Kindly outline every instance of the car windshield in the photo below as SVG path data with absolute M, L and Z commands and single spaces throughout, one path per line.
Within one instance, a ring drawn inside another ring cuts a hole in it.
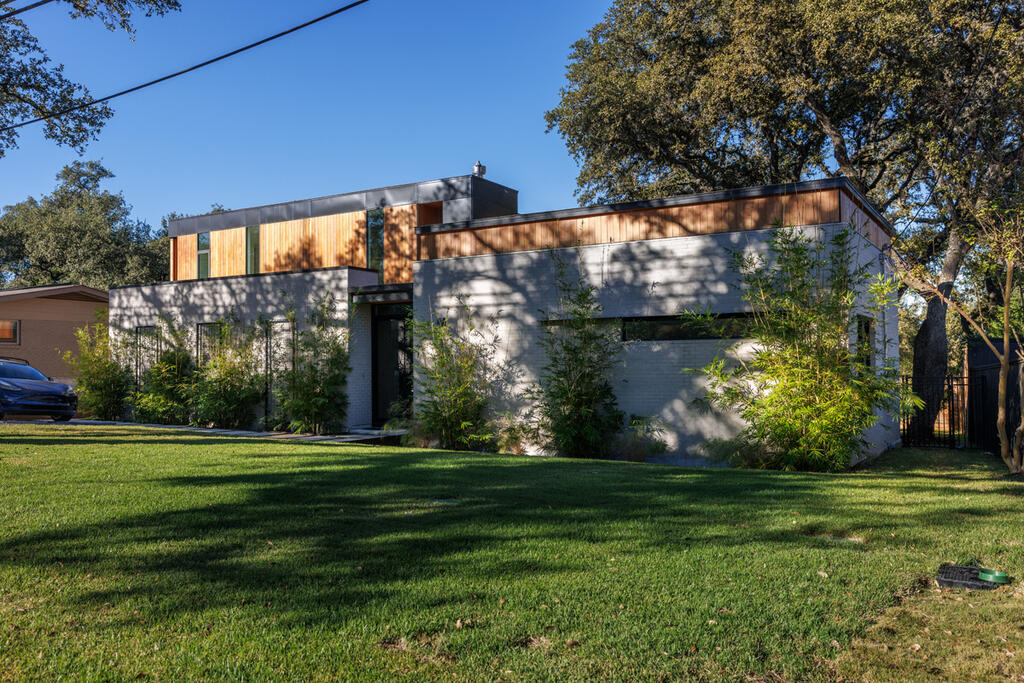
M 17 379 L 38 380 L 47 381 L 48 378 L 37 370 L 27 365 L 6 362 L 0 361 L 0 379 Z

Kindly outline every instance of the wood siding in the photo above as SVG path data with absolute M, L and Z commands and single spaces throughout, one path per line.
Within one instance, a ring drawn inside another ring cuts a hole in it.
M 892 241 L 883 228 L 864 209 L 861 205 L 845 192 L 842 192 L 840 200 L 841 212 L 840 221 L 853 225 L 854 229 L 866 237 L 872 244 L 881 249 Z
M 245 236 L 246 228 L 236 228 L 210 232 L 210 277 L 220 277 L 240 275 L 245 274 Z
M 176 248 L 176 266 L 175 279 L 180 280 L 196 279 L 197 275 L 197 234 L 191 234 L 189 235 L 183 235 L 175 238 Z
M 413 282 L 413 269 L 412 265 L 416 252 L 416 238 L 415 229 L 417 225 L 418 213 L 416 204 L 384 208 L 384 252 L 382 280 L 385 284 Z
M 366 267 L 366 213 L 362 211 L 348 213 L 309 219 L 305 228 L 308 237 L 309 251 L 307 255 L 307 267 L 316 268 L 343 266 Z
M 700 235 L 768 228 L 778 223 L 795 226 L 834 223 L 840 221 L 840 190 L 832 188 L 792 194 L 729 200 L 671 207 L 654 208 L 508 225 L 420 235 L 418 246 L 419 259 L 444 258 L 620 242 Z

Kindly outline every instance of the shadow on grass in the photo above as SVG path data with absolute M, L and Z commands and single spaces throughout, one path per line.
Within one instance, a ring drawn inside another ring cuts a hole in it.
M 849 475 L 786 474 L 718 469 L 705 470 L 406 450 L 378 456 L 333 445 L 304 444 L 300 452 L 266 441 L 157 434 L 144 438 L 111 432 L 84 441 L 122 445 L 179 443 L 182 449 L 211 444 L 259 444 L 261 451 L 230 458 L 231 473 L 128 481 L 137 493 L 165 500 L 164 510 L 9 537 L 0 543 L 0 563 L 131 578 L 122 588 L 88 591 L 79 598 L 89 608 L 141 597 L 160 603 L 162 611 L 183 613 L 239 604 L 240 599 L 287 614 L 291 620 L 341 623 L 358 617 L 358 608 L 387 598 L 399 583 L 428 580 L 454 573 L 465 579 L 462 591 L 435 600 L 464 600 L 478 586 L 509 578 L 540 577 L 587 570 L 587 558 L 559 559 L 558 548 L 566 545 L 616 543 L 640 553 L 652 547 L 667 553 L 709 543 L 724 548 L 757 543 L 779 548 L 828 546 L 827 536 L 869 535 L 874 528 L 899 529 L 906 545 L 928 543 L 919 527 L 941 528 L 990 513 L 983 507 L 958 505 L 953 490 L 919 468 L 929 460 L 919 455 L 915 463 L 881 462 L 878 470 Z M 949 500 L 928 511 L 885 495 L 890 486 L 920 486 Z M 766 510 L 798 512 L 799 525 L 765 524 Z M 861 485 L 865 495 L 856 502 L 839 495 L 839 488 Z M 525 540 L 552 552 L 520 552 Z M 37 439 L 14 436 L 6 442 L 36 445 Z M 221 502 L 212 489 L 230 491 L 232 502 Z M 260 471 L 245 471 L 246 460 L 261 461 Z M 994 472 L 978 461 L 978 477 Z M 281 468 L 269 470 L 265 465 L 278 456 Z M 849 552 L 861 553 L 865 547 L 851 544 Z

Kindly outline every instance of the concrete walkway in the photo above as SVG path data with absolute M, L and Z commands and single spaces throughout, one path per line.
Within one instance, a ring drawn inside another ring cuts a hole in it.
M 68 422 L 56 422 L 46 419 L 37 420 L 7 420 L 6 423 L 19 423 L 41 425 L 110 426 L 139 427 L 163 430 L 181 431 L 215 436 L 304 442 L 353 444 L 374 444 L 386 438 L 396 438 L 404 434 L 405 430 L 386 431 L 371 429 L 353 429 L 350 434 L 328 435 L 296 434 L 288 432 L 235 430 L 126 422 L 120 422 L 79 419 L 73 419 Z

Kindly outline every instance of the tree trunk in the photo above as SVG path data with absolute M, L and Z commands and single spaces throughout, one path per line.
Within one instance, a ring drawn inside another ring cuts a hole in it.
M 911 420 L 910 429 L 911 433 L 925 439 L 932 439 L 934 432 L 934 424 L 940 410 L 944 392 L 944 383 L 933 378 L 945 378 L 948 368 L 948 340 L 946 331 L 947 305 L 938 297 L 928 297 L 926 316 L 914 340 L 914 354 L 912 388 L 915 394 L 923 400 L 924 406 Z M 949 297 L 960 268 L 970 246 L 951 229 L 938 286 L 944 296 Z

